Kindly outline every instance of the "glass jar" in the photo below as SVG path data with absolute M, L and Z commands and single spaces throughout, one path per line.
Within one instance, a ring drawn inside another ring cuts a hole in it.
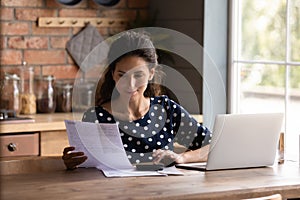
M 87 110 L 89 108 L 94 105 L 94 96 L 95 84 L 91 82 L 87 82 L 83 81 L 76 84 L 74 84 L 73 97 L 73 104 L 74 102 L 73 108 L 75 112 L 79 112 Z
M 71 82 L 61 81 L 56 81 L 55 87 L 56 89 L 56 112 L 71 112 L 72 110 L 72 95 L 73 85 Z
M 4 78 L 4 80 L 2 80 L 1 94 L 0 109 L 15 111 L 16 114 L 19 114 L 20 110 L 19 97 L 19 89 L 20 85 L 19 84 L 20 78 L 17 74 L 13 74 L 5 73 Z
M 34 93 L 34 68 L 32 67 L 22 66 L 20 72 L 21 70 L 21 83 L 20 102 L 20 114 L 35 114 L 36 112 L 36 97 Z
M 36 89 L 35 88 L 36 96 L 37 112 L 40 113 L 52 113 L 55 111 L 56 107 L 56 96 L 54 86 L 55 77 L 51 75 L 45 75 L 43 76 L 37 76 L 35 77 Z

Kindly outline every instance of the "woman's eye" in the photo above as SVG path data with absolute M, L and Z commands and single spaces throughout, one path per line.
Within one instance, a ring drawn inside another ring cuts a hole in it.
M 142 78 L 143 76 L 143 74 L 135 74 L 135 76 L 134 74 L 135 78 Z

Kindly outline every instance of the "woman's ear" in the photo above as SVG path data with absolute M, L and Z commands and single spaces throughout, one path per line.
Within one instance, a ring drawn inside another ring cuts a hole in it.
M 155 72 L 155 67 L 154 67 L 150 69 L 149 81 L 151 81 L 153 79 Z

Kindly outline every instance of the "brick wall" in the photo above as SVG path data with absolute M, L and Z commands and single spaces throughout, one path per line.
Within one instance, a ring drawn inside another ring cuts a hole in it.
M 44 75 L 54 75 L 57 79 L 74 78 L 77 72 L 78 68 L 66 50 L 65 46 L 68 40 L 82 29 L 69 27 L 63 28 L 42 28 L 37 25 L 37 21 L 39 17 L 119 17 L 134 20 L 139 11 L 142 17 L 147 17 L 149 0 L 121 0 L 117 5 L 110 7 L 105 7 L 97 4 L 92 0 L 83 0 L 78 4 L 74 6 L 65 6 L 60 4 L 55 0 L 1 0 L 1 8 L 0 13 L 1 17 L 0 34 L 1 32 L 0 40 L 1 50 L 0 54 L 1 74 L 4 72 L 18 72 L 18 67 L 22 65 L 23 61 L 27 61 L 27 65 L 35 67 L 35 74 L 39 73 L 41 67 Z M 99 27 L 98 29 L 101 35 L 105 38 L 124 30 L 124 27 L 116 28 Z

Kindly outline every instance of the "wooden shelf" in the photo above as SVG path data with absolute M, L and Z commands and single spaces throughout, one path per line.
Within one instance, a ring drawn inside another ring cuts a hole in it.
M 119 18 L 84 18 L 64 17 L 41 17 L 39 18 L 38 19 L 38 26 L 41 27 L 83 27 L 89 24 L 90 24 L 96 27 L 124 27 L 128 25 L 128 21 L 127 19 Z

